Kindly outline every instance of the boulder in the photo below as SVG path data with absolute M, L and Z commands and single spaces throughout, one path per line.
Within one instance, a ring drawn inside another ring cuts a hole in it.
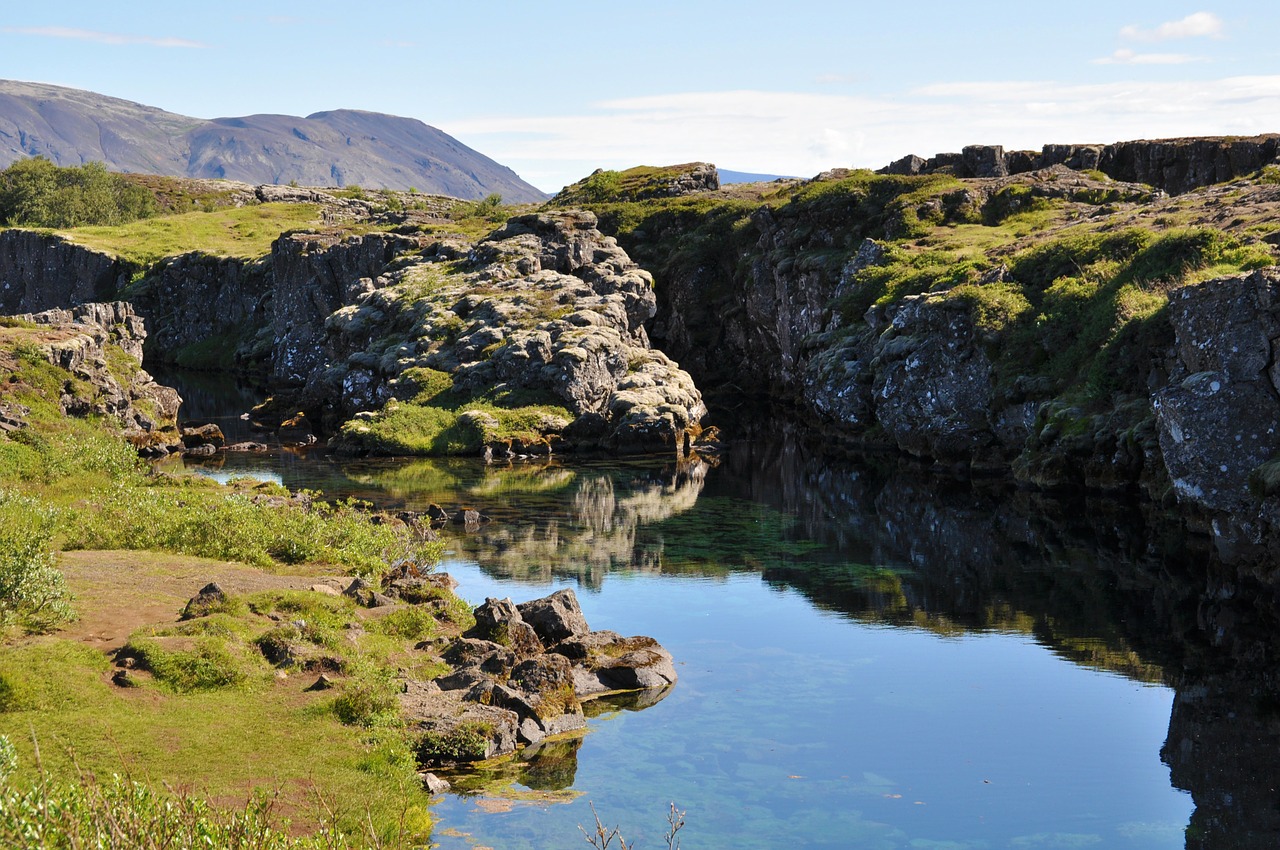
M 196 595 L 189 600 L 180 615 L 180 619 L 187 620 L 205 616 L 225 605 L 227 601 L 227 595 L 220 585 L 215 582 L 211 582 L 200 589 Z
M 465 634 L 470 637 L 491 641 L 509 649 L 521 660 L 544 652 L 544 646 L 533 628 L 523 620 L 517 607 L 508 599 L 487 598 L 485 602 L 474 610 L 476 625 Z
M 357 577 L 343 592 L 344 595 L 353 599 L 360 605 L 366 607 L 377 607 L 396 604 L 396 600 L 380 592 L 370 583 L 365 579 Z
M 520 604 L 517 608 L 524 621 L 530 624 L 545 646 L 550 647 L 566 639 L 579 636 L 590 631 L 573 589 L 565 588 L 546 597 Z
M 215 424 L 209 423 L 204 425 L 186 426 L 180 430 L 182 442 L 188 449 L 204 445 L 211 445 L 217 447 L 225 446 L 225 437 L 219 426 Z

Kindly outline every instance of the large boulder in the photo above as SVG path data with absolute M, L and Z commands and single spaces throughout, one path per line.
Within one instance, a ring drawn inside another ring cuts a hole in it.
M 1180 501 L 1215 511 L 1235 512 L 1256 510 L 1260 496 L 1250 490 L 1250 476 L 1258 467 L 1280 455 L 1280 370 L 1273 366 L 1272 341 L 1280 337 L 1280 272 L 1271 269 L 1184 287 L 1170 296 L 1170 320 L 1175 330 L 1175 356 L 1168 383 L 1152 395 L 1162 457 Z
M 517 608 L 524 621 L 530 624 L 546 646 L 550 647 L 566 639 L 581 635 L 590 631 L 573 589 L 565 588 L 546 597 L 520 604 Z

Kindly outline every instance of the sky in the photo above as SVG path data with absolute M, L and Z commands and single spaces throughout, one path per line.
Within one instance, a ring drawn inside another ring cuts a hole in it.
M 1047 143 L 1104 143 L 1139 138 L 1280 132 L 1280 4 L 1252 2 L 984 2 L 820 2 L 816 0 L 647 0 L 548 0 L 308 2 L 64 2 L 8 4 L 0 18 L 0 77 L 86 89 L 200 118 L 269 113 L 300 115 L 342 107 L 416 117 L 504 164 L 544 191 L 553 191 L 598 169 L 708 161 L 732 170 L 807 177 L 833 167 L 879 167 L 910 153 L 926 156 L 976 143 L 1037 150 Z

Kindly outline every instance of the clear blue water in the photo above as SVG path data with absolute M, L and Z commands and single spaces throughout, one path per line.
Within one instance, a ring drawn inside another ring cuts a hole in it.
M 496 468 L 473 461 L 343 460 L 318 454 L 233 455 L 192 465 L 209 475 L 253 475 L 404 509 L 476 507 L 493 519 L 478 532 L 447 529 L 447 568 L 472 603 L 493 595 L 521 601 L 573 586 L 592 628 L 655 636 L 677 659 L 680 681 L 664 699 L 640 711 L 614 707 L 589 720 L 589 733 L 510 767 L 516 782 L 504 791 L 445 795 L 435 803 L 436 841 L 442 849 L 585 847 L 579 827 L 593 824 L 592 809 L 640 848 L 662 847 L 669 803 L 686 811 L 685 848 L 1163 848 L 1236 846 L 1231 837 L 1260 824 L 1248 775 L 1275 770 L 1275 709 L 1253 709 L 1213 672 L 1220 663 L 1195 624 L 1205 587 L 1195 544 L 1144 525 L 1130 504 L 1063 502 L 983 484 L 953 482 L 879 460 L 836 464 L 784 440 L 733 446 L 722 462 L 679 467 L 664 461 L 561 461 Z

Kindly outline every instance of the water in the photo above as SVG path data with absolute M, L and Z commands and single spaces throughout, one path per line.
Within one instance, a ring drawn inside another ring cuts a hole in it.
M 880 458 L 835 464 L 791 439 L 735 445 L 722 462 L 675 465 L 661 460 L 527 463 L 498 469 L 472 461 L 351 461 L 306 454 L 236 455 L 197 466 L 209 474 L 251 474 L 397 508 L 475 507 L 492 518 L 477 532 L 452 534 L 446 565 L 468 600 L 507 595 L 519 601 L 573 586 L 592 628 L 655 636 L 677 659 L 680 682 L 664 699 L 646 708 L 601 707 L 585 737 L 557 744 L 504 768 L 506 787 L 439 800 L 435 839 L 442 848 L 583 846 L 578 824 L 593 824 L 591 807 L 643 848 L 661 847 L 669 802 L 688 812 L 683 845 L 690 848 L 1274 847 L 1280 824 L 1271 777 L 1280 778 L 1280 704 L 1270 684 L 1277 607 L 1270 596 L 1217 562 L 1211 548 L 1134 505 L 1108 501 L 1062 501 L 986 484 L 948 481 Z

